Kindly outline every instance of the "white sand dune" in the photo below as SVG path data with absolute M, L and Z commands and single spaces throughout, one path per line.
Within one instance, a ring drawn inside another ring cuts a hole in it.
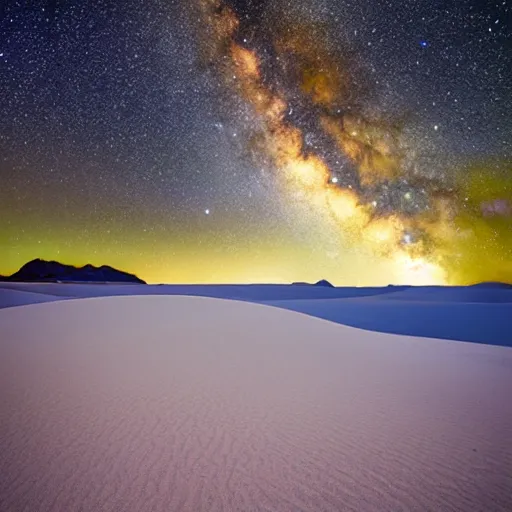
M 0 309 L 10 307 L 56 301 L 62 298 L 54 295 L 23 290 L 4 288 L 0 286 Z
M 0 284 L 0 308 L 67 299 L 117 296 L 146 295 L 180 295 L 209 297 L 257 302 L 303 313 L 346 325 L 380 332 L 465 341 L 512 347 L 512 324 L 509 320 L 512 310 L 512 286 L 491 284 L 467 287 L 438 287 L 333 288 L 305 285 L 139 285 L 110 283 L 102 284 L 80 283 L 18 283 L 6 282 Z
M 142 296 L 69 300 L 0 310 L 0 512 L 121 511 L 125 512 L 214 511 L 511 511 L 512 505 L 512 348 L 382 334 L 354 329 L 290 311 L 250 303 L 198 297 Z

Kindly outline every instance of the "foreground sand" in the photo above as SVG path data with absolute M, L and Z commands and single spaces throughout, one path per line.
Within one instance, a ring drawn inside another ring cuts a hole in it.
M 288 311 L 255 304 L 196 297 L 142 296 L 72 300 L 0 310 L 0 512 L 93 511 L 344 511 L 488 511 L 512 510 L 512 348 L 395 336 L 359 330 Z

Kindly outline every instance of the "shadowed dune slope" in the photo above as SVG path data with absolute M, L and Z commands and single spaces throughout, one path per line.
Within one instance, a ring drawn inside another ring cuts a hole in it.
M 491 287 L 482 282 L 482 286 L 461 286 L 455 287 L 433 286 L 411 287 L 407 289 L 398 290 L 394 293 L 380 294 L 377 298 L 384 300 L 402 300 L 428 302 L 448 302 L 471 303 L 512 303 L 512 286 L 506 285 Z
M 512 347 L 512 303 L 461 303 L 450 301 L 445 302 L 381 299 L 380 296 L 357 299 L 347 299 L 268 301 L 264 303 L 299 312 L 338 323 L 368 330 L 397 334 L 418 336 Z
M 84 510 L 140 512 L 264 510 L 269 511 L 469 511 L 482 510 L 505 511 L 512 510 L 512 410 L 509 403 L 512 384 L 512 349 L 375 333 L 338 325 L 301 314 L 257 304 L 197 297 L 143 296 L 61 301 L 0 310 L 0 508 L 1 512 Z
M 36 304 L 44 302 L 51 302 L 65 298 L 49 294 L 41 293 L 30 291 L 15 289 L 4 288 L 0 287 L 0 309 L 31 304 Z

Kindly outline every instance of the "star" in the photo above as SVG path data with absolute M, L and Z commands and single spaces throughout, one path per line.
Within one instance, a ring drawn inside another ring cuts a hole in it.
M 376 256 L 382 264 L 362 278 L 371 285 L 399 277 L 388 263 L 401 253 L 440 263 L 454 285 L 477 277 L 475 249 L 491 247 L 477 259 L 490 262 L 485 269 L 498 268 L 498 256 L 512 269 L 510 231 L 509 166 L 500 178 L 490 162 L 467 172 L 479 155 L 502 161 L 510 156 L 509 116 L 512 107 L 508 79 L 512 55 L 506 51 L 508 3 L 470 0 L 463 10 L 457 2 L 445 2 L 442 11 L 427 14 L 428 6 L 415 2 L 381 2 L 378 16 L 360 16 L 371 3 L 297 0 L 290 12 L 284 12 L 289 1 L 192 0 L 188 2 L 127 0 L 119 3 L 93 0 L 94 10 L 77 0 L 50 2 L 43 15 L 34 2 L 3 2 L 0 32 L 8 35 L 0 50 L 1 118 L 10 120 L 0 126 L 0 175 L 9 177 L 0 190 L 0 217 L 8 227 L 6 244 L 0 244 L 0 275 L 10 271 L 4 263 L 24 264 L 11 254 L 28 254 L 33 246 L 41 252 L 30 257 L 58 254 L 80 261 L 99 251 L 97 262 L 115 265 L 118 252 L 128 261 L 136 240 L 139 244 L 132 264 L 155 257 L 155 275 L 141 278 L 181 280 L 166 251 L 185 240 L 202 239 L 203 230 L 212 236 L 212 251 L 225 241 L 224 232 L 233 232 L 228 253 L 239 258 L 254 240 L 254 249 L 243 266 L 249 269 L 259 257 L 283 276 L 293 271 L 300 280 L 310 267 L 322 268 L 335 283 L 348 284 L 357 279 L 349 270 L 360 263 L 345 255 L 338 265 L 324 255 L 330 251 L 356 254 L 377 232 L 386 237 L 386 251 L 379 245 Z M 475 236 L 457 247 L 450 239 L 459 224 L 474 227 Z M 195 255 L 179 268 L 192 275 L 210 260 L 210 254 Z M 291 250 L 297 255 L 294 269 L 280 267 Z M 319 21 L 328 11 L 335 22 L 334 30 Z M 315 263 L 310 262 L 311 248 L 318 249 Z M 301 229 L 316 234 L 312 237 L 298 236 Z M 271 262 L 265 248 L 276 247 Z M 221 277 L 228 282 L 234 275 L 228 270 Z M 104 19 L 111 20 L 109 31 L 103 31 Z M 498 231 L 499 242 L 485 238 Z

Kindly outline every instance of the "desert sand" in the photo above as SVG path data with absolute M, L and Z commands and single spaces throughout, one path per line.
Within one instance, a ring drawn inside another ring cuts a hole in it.
M 481 343 L 512 347 L 512 286 L 493 283 L 475 286 L 369 287 L 322 287 L 306 285 L 151 285 L 107 283 L 32 283 L 2 282 L 0 286 L 0 308 L 77 298 L 137 295 L 175 295 L 200 296 L 249 301 L 299 312 L 341 324 L 379 332 Z
M 80 299 L 12 307 L 0 311 L 0 512 L 121 511 L 125 512 L 214 511 L 512 511 L 512 348 L 363 331 L 292 311 L 252 303 L 210 298 L 154 295 Z

